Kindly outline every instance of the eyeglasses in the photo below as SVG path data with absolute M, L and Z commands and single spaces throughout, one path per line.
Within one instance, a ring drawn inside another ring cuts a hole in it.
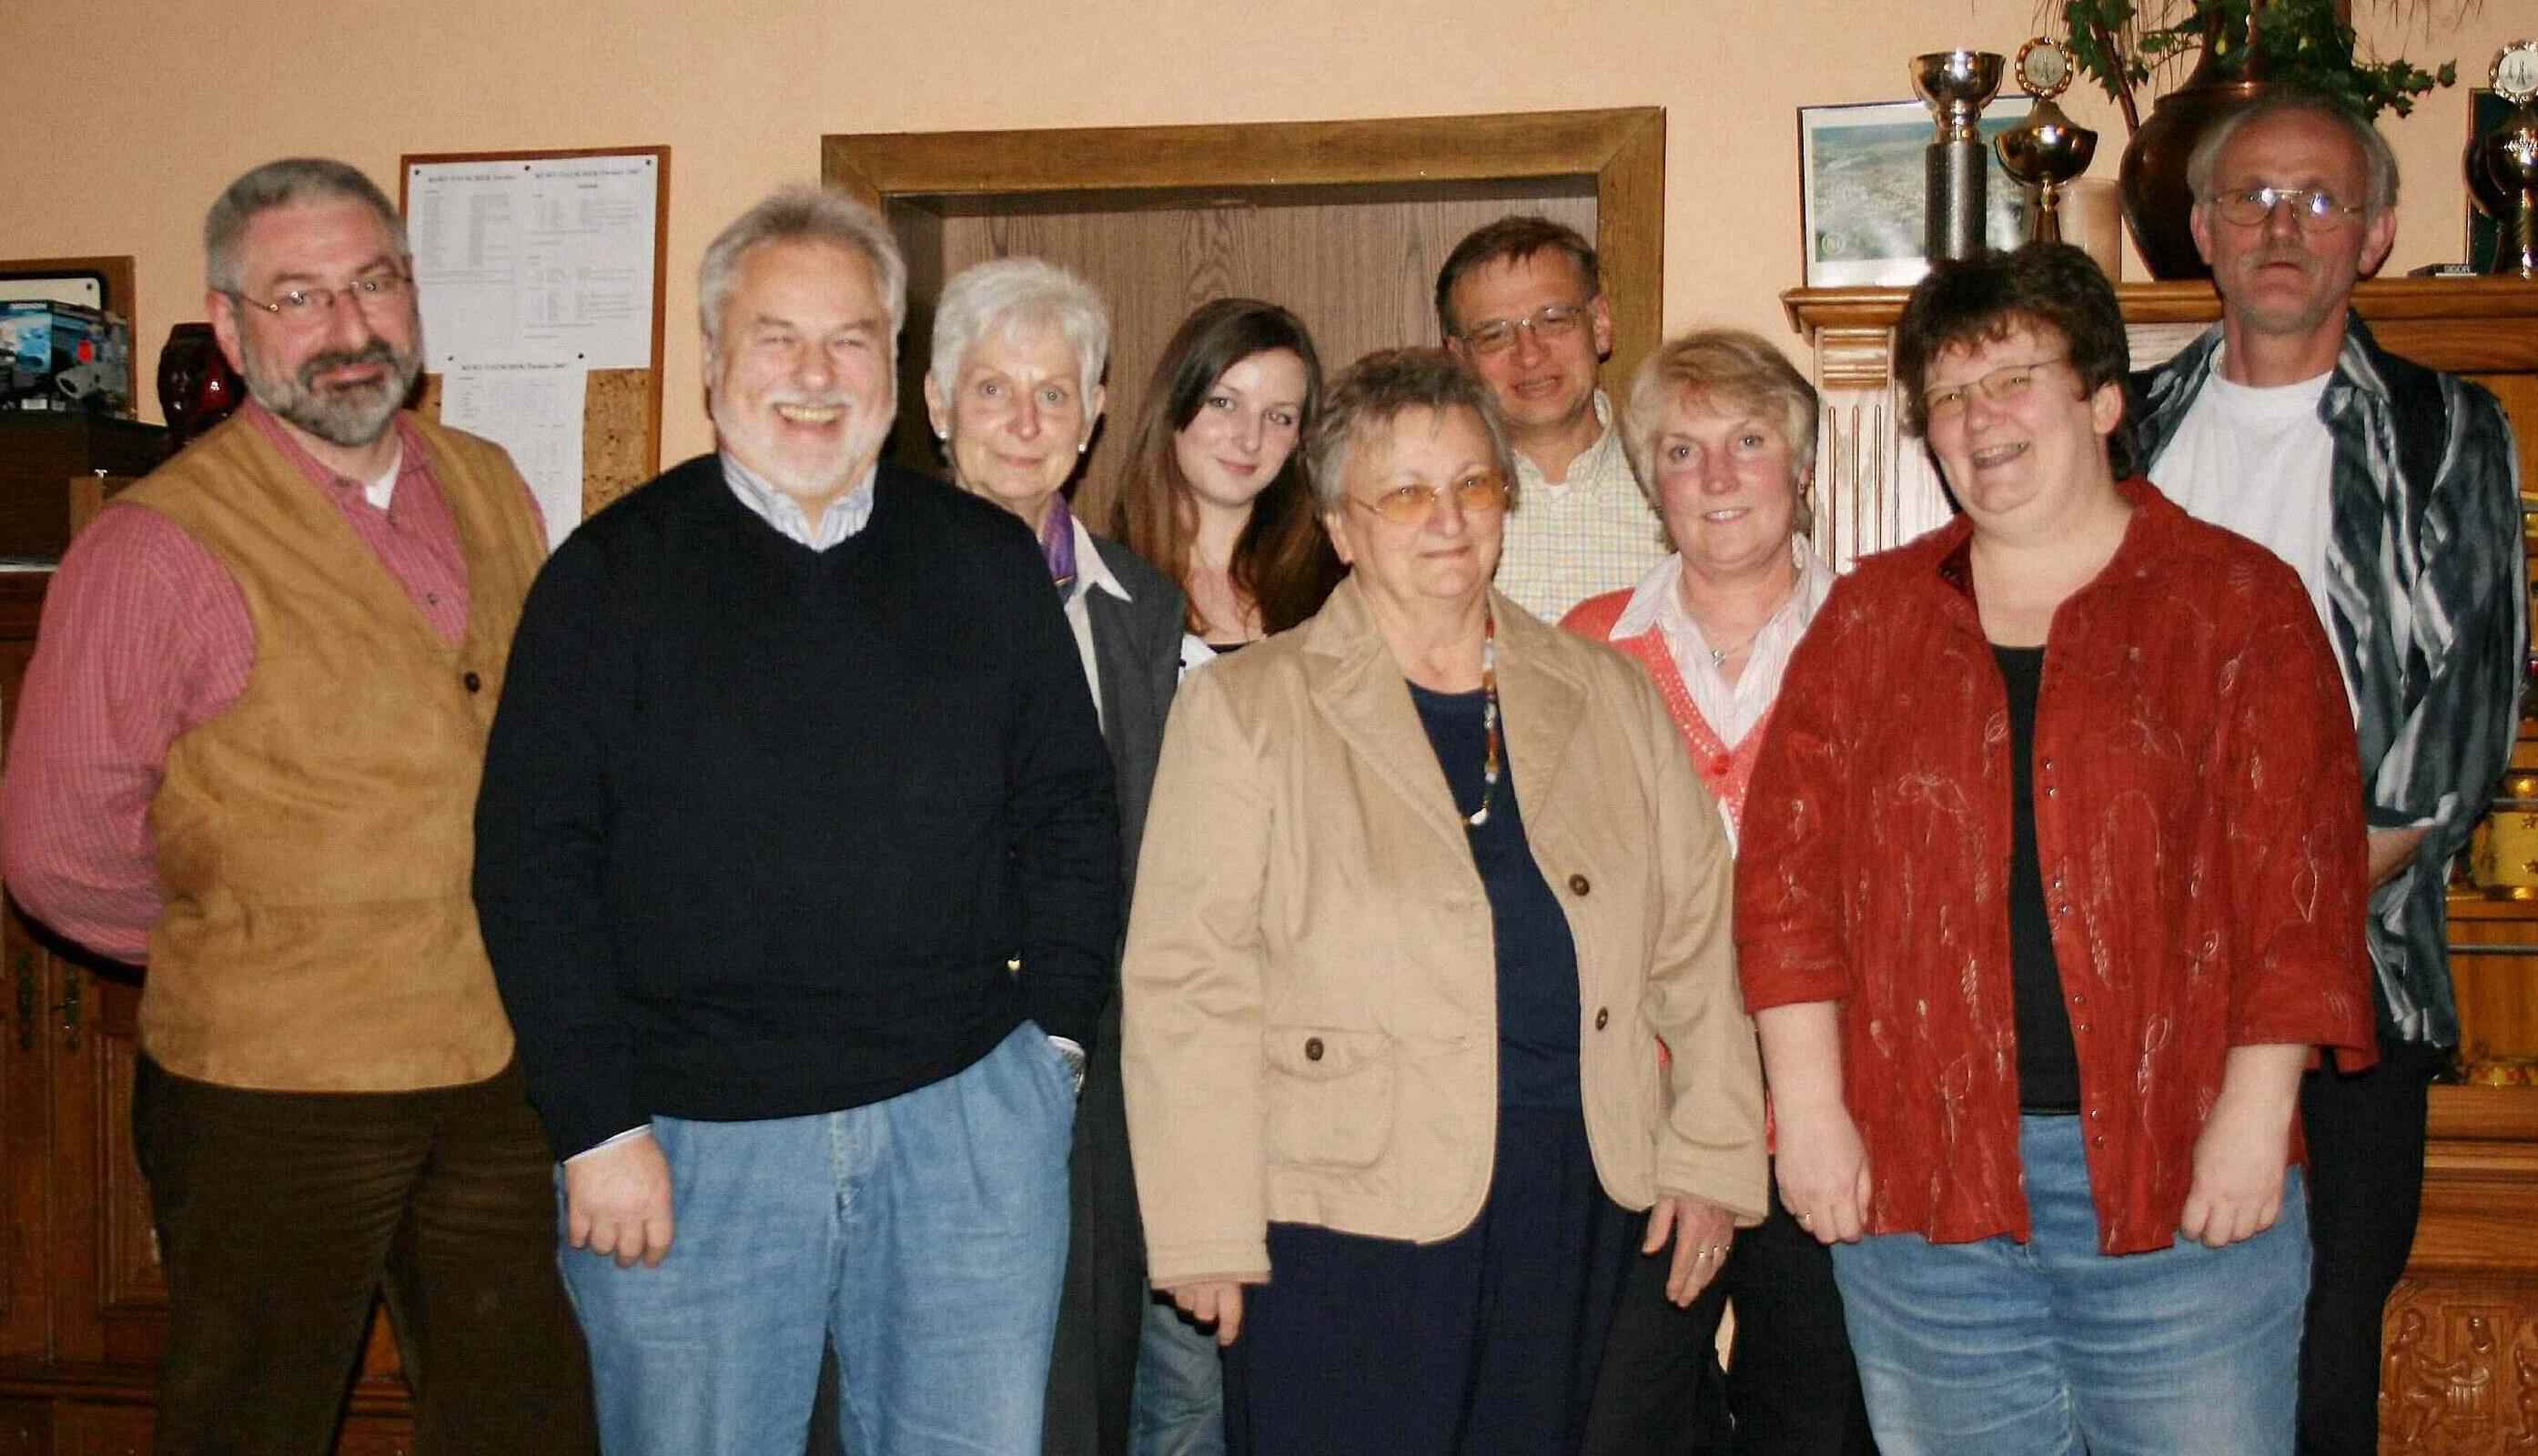
M 2037 370 L 2067 362 L 2067 355 L 1994 369 L 1970 381 L 1925 389 L 1922 399 L 1926 420 L 1933 422 L 1958 417 L 1966 410 L 1974 391 L 1995 406 L 2006 406 L 2024 397 L 2034 388 Z
M 2364 206 L 2340 203 L 2332 193 L 2322 188 L 2283 188 L 2259 186 L 2248 188 L 2216 191 L 2208 198 L 2222 219 L 2236 226 L 2251 227 L 2264 225 L 2278 205 L 2289 204 L 2304 231 L 2326 231 L 2364 213 Z
M 1351 495 L 1346 499 L 1395 525 L 1412 526 L 1425 525 L 1432 517 L 1440 499 L 1450 491 L 1459 508 L 1470 513 L 1495 514 L 1507 508 L 1511 493 L 1505 480 L 1496 472 L 1484 471 L 1468 475 L 1447 488 L 1420 485 L 1405 485 L 1383 493 L 1370 503 Z
M 233 300 L 259 308 L 291 327 L 309 327 L 331 316 L 338 298 L 350 298 L 365 315 L 380 312 L 403 301 L 410 291 L 410 279 L 402 272 L 393 270 L 363 275 L 339 289 L 304 288 L 286 291 L 268 302 L 233 290 L 223 290 Z
M 1484 322 L 1462 331 L 1458 336 L 1474 354 L 1495 356 L 1515 346 L 1519 330 L 1530 332 L 1537 343 L 1564 340 L 1576 334 L 1588 319 L 1588 304 L 1554 303 L 1545 305 L 1528 315 L 1510 319 L 1497 319 Z

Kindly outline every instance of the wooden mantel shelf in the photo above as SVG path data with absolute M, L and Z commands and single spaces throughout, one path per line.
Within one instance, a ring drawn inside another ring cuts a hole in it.
M 2468 321 L 2538 323 L 2538 281 L 2500 277 L 2372 280 L 2358 287 L 2354 301 L 2363 318 L 2384 337 L 2386 325 L 2438 321 L 2448 332 Z M 1791 327 L 1812 343 L 1822 329 L 1888 329 L 1897 322 L 1909 289 L 1899 287 L 1792 289 L 1781 296 Z M 2124 317 L 2132 324 L 2207 323 L 2219 316 L 2219 300 L 2209 281 L 2121 283 L 2116 290 Z M 2522 329 L 2495 330 L 2500 353 L 2494 363 L 2471 361 L 2443 364 L 2456 371 L 2538 366 L 2538 334 Z

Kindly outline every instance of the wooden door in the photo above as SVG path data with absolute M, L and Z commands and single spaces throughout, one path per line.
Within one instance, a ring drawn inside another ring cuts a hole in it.
M 1035 254 L 1077 270 L 1105 295 L 1114 320 L 1106 421 L 1078 479 L 1077 509 L 1099 530 L 1104 524 L 1131 426 L 1161 349 L 1192 305 L 1213 298 L 1248 294 L 1288 305 L 1312 329 L 1326 371 L 1335 372 L 1369 348 L 1437 342 L 1432 300 L 1436 270 L 1464 232 L 1509 212 L 1543 213 L 1575 227 L 1595 242 L 1616 331 L 1601 382 L 1617 396 L 1660 335 L 1665 119 L 1658 107 L 1605 110 L 1234 125 L 843 135 L 823 138 L 822 177 L 882 209 L 900 237 L 909 265 L 909 315 L 901 353 L 901 422 L 893 451 L 901 462 L 940 473 L 918 387 L 928 359 L 934 302 L 951 272 L 989 257 Z

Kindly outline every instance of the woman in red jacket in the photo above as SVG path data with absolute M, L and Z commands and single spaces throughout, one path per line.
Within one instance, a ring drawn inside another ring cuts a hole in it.
M 2296 1092 L 2303 1066 L 2322 1045 L 2354 1065 L 2373 1058 L 2361 795 L 2350 706 L 2312 606 L 2294 571 L 2254 543 L 2193 520 L 2130 472 L 2122 430 L 2127 342 L 2111 287 L 2077 249 L 2051 243 L 1936 267 L 1909 298 L 1895 350 L 1909 427 L 1927 441 L 1964 515 L 1904 547 L 1867 559 L 1834 588 L 1794 659 L 1751 786 L 1738 870 L 1737 947 L 1777 1114 L 1779 1190 L 1798 1222 L 1829 1242 L 1879 1445 L 1888 1453 L 2289 1456 L 2301 1323 L 2309 1266 Z

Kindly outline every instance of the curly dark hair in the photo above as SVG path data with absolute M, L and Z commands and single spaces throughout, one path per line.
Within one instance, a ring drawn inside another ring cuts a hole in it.
M 2079 248 L 2064 243 L 2031 243 L 2009 252 L 1984 252 L 1964 260 L 1940 260 L 1909 295 L 1897 333 L 1894 364 L 1907 430 L 1925 437 L 1928 423 L 1924 397 L 1929 367 L 1941 353 L 1997 341 L 2018 328 L 2058 336 L 2068 347 L 2068 360 L 2086 395 L 2110 382 L 2122 390 L 2129 370 L 2129 345 L 2114 289 L 2094 261 Z M 2133 473 L 2135 453 L 2129 418 L 2119 423 L 2107 442 L 2114 475 L 2121 480 Z

